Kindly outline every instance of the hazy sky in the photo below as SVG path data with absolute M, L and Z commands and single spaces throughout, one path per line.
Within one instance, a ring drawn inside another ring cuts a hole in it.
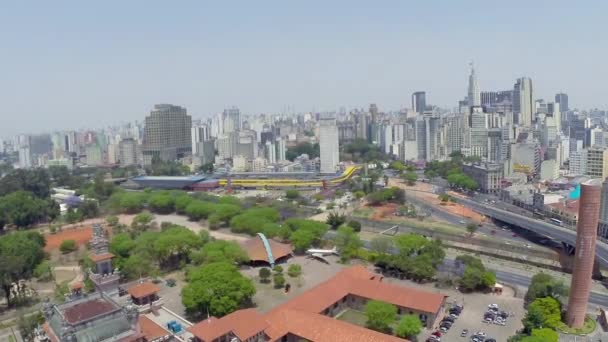
M 334 0 L 312 1 L 80 1 L 3 2 L 0 6 L 0 135 L 68 128 L 93 127 L 143 119 L 155 103 L 182 104 L 196 118 L 223 111 L 224 107 L 236 105 L 245 113 L 278 112 L 290 105 L 297 111 L 335 110 L 341 107 L 366 106 L 373 101 L 383 110 L 410 106 L 410 93 L 419 90 L 427 90 L 427 102 L 451 108 L 467 93 L 468 60 L 476 60 L 481 90 L 510 89 L 518 76 L 529 76 L 533 79 L 536 97 L 551 100 L 556 92 L 563 90 L 569 94 L 571 107 L 607 107 L 608 41 L 605 15 L 608 11 L 608 1 L 453 1 L 338 1 Z

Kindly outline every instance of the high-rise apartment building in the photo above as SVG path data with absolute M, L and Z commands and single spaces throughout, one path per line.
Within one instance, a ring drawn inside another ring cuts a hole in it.
M 414 92 L 412 95 L 412 110 L 417 113 L 419 114 L 423 114 L 425 112 L 426 108 L 426 93 L 423 91 L 417 91 L 419 92 Z
M 278 161 L 282 161 L 286 160 L 286 144 L 285 140 L 279 137 L 279 138 L 276 139 L 276 148 L 277 152 L 276 157 Z
M 320 147 L 320 173 L 335 173 L 340 160 L 339 159 L 339 147 L 338 132 L 335 117 L 328 115 L 322 115 L 319 120 L 319 126 L 320 128 L 319 133 L 320 137 L 319 141 Z
M 131 138 L 120 140 L 119 145 L 119 160 L 120 166 L 124 167 L 138 164 L 137 163 L 137 142 Z
M 149 116 L 145 118 L 145 122 L 142 152 L 145 165 L 150 165 L 154 157 L 158 157 L 162 160 L 175 160 L 183 157 L 192 152 L 191 125 L 191 116 L 187 115 L 186 108 L 169 104 L 160 104 L 155 105 Z
M 265 145 L 266 153 L 266 157 L 267 161 L 271 164 L 275 164 L 277 160 L 276 156 L 276 152 L 275 145 L 271 140 L 267 141 Z
M 562 117 L 560 108 L 561 108 L 559 103 L 555 102 L 556 103 L 552 102 L 547 104 L 547 111 L 548 117 L 549 117 L 553 118 L 556 129 L 558 134 L 561 132 L 562 122 Z
M 570 110 L 569 108 L 568 99 L 568 95 L 564 93 L 559 93 L 555 95 L 555 102 L 558 103 L 559 103 L 561 111 L 566 112 Z
M 513 111 L 518 114 L 518 120 L 517 122 L 520 126 L 529 127 L 532 125 L 532 120 L 533 112 L 535 107 L 533 94 L 532 81 L 530 78 L 524 77 L 519 79 L 518 79 L 514 86 L 514 98 Z
M 192 154 L 197 156 L 199 152 L 198 150 L 199 142 L 201 142 L 209 140 L 211 135 L 209 126 L 204 124 L 200 124 L 191 128 L 192 148 Z
M 593 177 L 599 177 L 603 179 L 608 177 L 608 150 L 603 148 L 592 147 L 587 150 L 587 170 L 586 175 Z
M 472 107 L 471 119 L 470 138 L 470 155 L 485 158 L 487 157 L 488 141 L 488 131 L 489 127 L 488 118 L 488 114 L 483 112 L 481 107 Z

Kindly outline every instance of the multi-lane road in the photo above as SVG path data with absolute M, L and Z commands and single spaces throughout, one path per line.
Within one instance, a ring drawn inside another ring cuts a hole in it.
M 501 209 L 494 205 L 490 205 L 466 198 L 458 197 L 457 201 L 462 204 L 470 207 L 474 210 L 482 214 L 522 228 L 546 237 L 564 242 L 572 246 L 576 246 L 576 231 L 567 229 L 550 223 L 509 211 Z M 608 268 L 608 244 L 598 240 L 596 244 L 596 259 L 603 268 Z

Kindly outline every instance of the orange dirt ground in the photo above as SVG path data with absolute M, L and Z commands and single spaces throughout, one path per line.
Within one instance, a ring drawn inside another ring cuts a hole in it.
M 395 213 L 398 207 L 398 205 L 393 203 L 388 203 L 381 206 L 368 206 L 368 207 L 373 209 L 374 211 L 370 218 L 372 220 L 380 220 Z
M 92 237 L 92 226 L 86 226 L 88 227 L 75 229 L 63 230 L 54 234 L 45 234 L 46 244 L 44 249 L 46 252 L 50 252 L 54 250 L 59 248 L 60 244 L 65 240 L 74 240 L 78 246 L 84 245 L 90 241 Z
M 400 181 L 394 182 L 396 181 L 389 181 L 389 186 L 397 186 L 407 191 L 409 190 L 408 194 L 414 195 L 418 198 L 422 199 L 436 207 L 440 210 L 446 211 L 452 214 L 461 216 L 464 218 L 477 222 L 483 222 L 485 219 L 483 215 L 475 212 L 469 208 L 456 203 L 450 203 L 442 205 L 440 200 L 438 199 L 438 195 L 432 192 L 433 187 L 430 183 L 416 182 L 414 186 L 408 186 Z M 451 196 L 458 197 L 462 195 L 451 192 L 447 192 Z

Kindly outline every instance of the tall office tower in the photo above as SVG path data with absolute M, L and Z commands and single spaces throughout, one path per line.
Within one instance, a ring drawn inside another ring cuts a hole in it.
M 320 173 L 335 173 L 340 160 L 339 159 L 339 145 L 338 134 L 335 117 L 328 115 L 324 115 L 319 118 L 320 134 L 319 145 L 320 143 Z
M 375 103 L 371 103 L 369 108 L 369 112 L 371 116 L 372 123 L 377 123 L 378 121 L 378 114 L 379 114 L 377 105 Z
M 269 164 L 275 164 L 277 160 L 276 156 L 276 152 L 275 145 L 271 140 L 267 141 L 265 145 L 266 149 L 266 158 Z
M 157 104 L 151 112 L 149 116 L 145 118 L 145 123 L 142 152 L 144 160 L 144 165 L 151 165 L 153 157 L 157 157 L 164 161 L 175 160 L 183 157 L 192 151 L 191 128 L 191 116 L 187 115 L 186 108 L 169 104 Z
M 602 189 L 600 179 L 593 179 L 582 184 L 578 217 L 576 245 L 569 297 L 566 315 L 566 322 L 570 327 L 579 328 L 583 326 L 587 312 L 587 308 L 592 281 L 593 269 L 595 258 L 595 250 Z
M 423 114 L 425 112 L 426 108 L 426 95 L 424 91 L 417 91 L 419 92 L 414 92 L 412 95 L 412 110 L 415 112 L 419 114 Z
M 286 144 L 285 140 L 280 137 L 276 139 L 276 148 L 277 152 L 276 157 L 278 161 L 282 161 L 286 160 Z
M 490 111 L 489 109 L 493 108 L 494 106 L 498 101 L 498 92 L 494 91 L 484 91 L 480 92 L 480 105 Z
M 568 95 L 564 93 L 559 93 L 555 95 L 555 102 L 558 103 L 559 103 L 561 111 L 566 112 L 570 110 L 569 108 L 568 99 Z
M 197 156 L 199 152 L 198 149 L 198 143 L 201 142 L 206 141 L 210 139 L 210 126 L 203 124 L 191 127 L 192 149 L 192 154 Z
M 468 103 L 469 107 L 476 107 L 481 106 L 481 102 L 480 91 L 473 63 L 471 63 L 471 72 L 469 77 L 468 92 Z
M 423 115 L 418 116 L 416 123 L 416 137 L 418 149 L 418 159 L 429 161 L 435 160 L 439 158 L 439 143 L 440 119 L 432 114 L 428 113 Z
M 236 155 L 239 155 L 251 160 L 258 156 L 258 146 L 255 132 L 250 130 L 242 131 L 237 133 L 238 135 Z
M 532 125 L 532 117 L 535 106 L 534 105 L 534 101 L 532 83 L 532 79 L 525 77 L 518 79 L 514 86 L 514 96 L 513 111 L 518 114 L 518 119 L 517 123 L 521 126 L 528 127 Z
M 502 143 L 501 136 L 502 138 L 502 133 L 500 128 L 492 128 L 488 130 L 487 147 L 487 157 L 488 161 L 495 162 L 502 161 Z
M 482 112 L 482 107 L 472 107 L 471 119 L 470 138 L 470 155 L 474 156 L 478 156 L 482 158 L 486 158 L 488 149 L 488 131 L 489 127 L 488 120 L 488 114 Z
M 133 165 L 137 164 L 137 144 L 136 140 L 131 138 L 120 140 L 119 145 L 119 161 L 121 166 L 124 167 Z
M 215 138 L 219 137 L 224 133 L 223 128 L 223 124 L 222 113 L 218 113 L 211 118 L 210 129 L 210 135 Z
M 235 131 L 240 131 L 242 127 L 241 114 L 239 109 L 235 107 L 229 109 L 225 109 L 222 115 L 223 129 L 223 133 L 227 133 Z
M 558 134 L 558 133 L 555 121 L 553 117 L 547 117 L 545 120 L 543 127 L 542 136 L 542 143 L 544 147 L 550 146 L 552 142 L 557 138 Z

